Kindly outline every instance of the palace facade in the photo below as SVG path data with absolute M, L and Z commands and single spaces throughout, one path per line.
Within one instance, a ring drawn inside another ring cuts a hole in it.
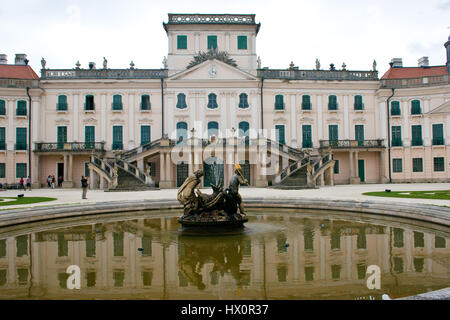
M 301 70 L 292 63 L 286 70 L 263 68 L 255 47 L 260 24 L 255 22 L 255 15 L 169 14 L 167 23 L 162 24 L 168 36 L 168 54 L 161 69 L 138 69 L 132 61 L 127 69 L 109 69 L 105 60 L 101 68 L 92 63 L 85 70 L 80 64 L 68 69 L 48 69 L 43 58 L 40 78 L 28 65 L 25 55 L 16 55 L 15 65 L 7 64 L 6 55 L 0 55 L 0 183 L 13 184 L 30 174 L 35 187 L 43 186 L 48 175 L 63 178 L 63 187 L 80 187 L 81 175 L 91 176 L 91 188 L 113 189 L 119 182 L 117 171 L 124 172 L 145 184 L 155 184 L 163 189 L 179 186 L 187 175 L 202 167 L 205 171 L 204 187 L 215 182 L 208 173 L 216 170 L 226 183 L 232 175 L 234 163 L 240 162 L 251 186 L 312 186 L 328 184 L 404 182 L 450 182 L 450 41 L 446 41 L 447 62 L 440 66 L 430 66 L 426 57 L 420 59 L 418 67 L 403 67 L 401 59 L 393 59 L 389 70 L 380 78 L 374 61 L 372 69 L 364 71 L 347 70 L 345 65 L 322 68 L 318 60 L 314 70 Z M 182 157 L 178 157 L 176 146 L 181 148 Z M 268 166 L 262 158 L 270 159 Z

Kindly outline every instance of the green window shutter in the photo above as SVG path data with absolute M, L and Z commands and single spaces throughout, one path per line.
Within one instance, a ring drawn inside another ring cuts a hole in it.
M 142 125 L 141 128 L 141 145 L 143 145 L 151 142 L 151 127 L 148 125 Z
M 444 165 L 445 161 L 444 157 L 435 157 L 433 158 L 434 170 L 436 172 L 445 172 L 445 167 Z
M 245 93 L 241 93 L 239 96 L 239 108 L 247 108 L 249 107 L 248 100 L 248 95 Z
M 16 115 L 19 116 L 26 116 L 27 114 L 27 110 L 26 105 L 27 107 L 26 101 L 20 100 L 21 101 L 17 101 L 17 108 Z
M 89 164 L 90 163 L 86 162 L 84 168 L 84 175 L 85 177 L 89 177 L 90 175 Z
M 0 163 L 0 178 L 5 178 L 5 172 L 6 172 L 5 170 L 6 166 L 5 168 L 5 163 Z
M 58 126 L 57 129 L 57 138 L 58 148 L 61 149 L 64 147 L 64 143 L 68 142 L 67 141 L 67 127 L 65 126 Z
M 355 140 L 357 140 L 359 145 L 362 145 L 364 140 L 364 125 L 355 125 Z
M 113 142 L 112 149 L 115 150 L 119 150 L 123 149 L 123 127 L 121 126 L 113 126 Z
M 215 49 L 217 49 L 217 36 L 215 35 L 208 35 L 207 38 L 207 48 L 208 50 L 212 48 Z
M 209 137 L 213 136 L 218 137 L 219 130 L 219 126 L 218 122 L 214 121 L 210 121 L 212 122 L 208 122 L 207 128 L 208 132 L 208 137 Z
M 114 95 L 113 97 L 112 110 L 122 110 L 123 108 L 122 100 L 122 96 L 120 95 Z
M 95 126 L 85 126 L 85 143 L 94 143 L 95 141 Z
M 303 95 L 302 98 L 302 110 L 311 110 L 311 105 L 310 96 L 308 95 Z
M 63 111 L 67 110 L 68 105 L 67 104 L 67 96 L 63 95 L 59 95 L 58 97 L 57 110 L 59 111 Z
M 177 38 L 177 49 L 187 49 L 187 36 L 185 35 L 178 35 Z
M 400 102 L 398 101 L 393 101 L 391 104 L 391 115 L 394 116 L 399 116 L 401 115 Z
M 339 166 L 339 160 L 335 160 L 334 170 L 334 174 L 339 174 L 340 167 Z
M 238 49 L 241 50 L 246 50 L 247 48 L 247 36 L 239 36 L 237 37 L 238 45 Z
M 286 144 L 285 137 L 285 126 L 283 125 L 275 125 L 276 135 L 276 141 L 282 144 Z
M 0 150 L 6 150 L 6 128 L 4 127 L 0 127 Z
M 0 115 L 6 115 L 6 102 L 4 100 L 0 100 Z
M 393 172 L 397 173 L 401 173 L 403 171 L 402 168 L 402 159 L 400 158 L 396 158 L 394 159 L 393 160 Z
M 362 97 L 361 95 L 356 95 L 354 98 L 354 109 L 357 110 L 363 110 L 364 108 Z
M 423 172 L 423 158 L 414 158 L 412 159 L 413 165 L 413 172 Z
M 338 125 L 329 125 L 329 140 L 332 141 L 337 141 L 339 140 L 338 129 Z
M 85 98 L 85 110 L 95 110 L 94 96 L 92 95 L 86 95 Z
M 420 125 L 412 125 L 412 146 L 421 146 L 423 145 L 422 136 L 422 126 Z
M 433 124 L 432 127 L 433 136 L 432 140 L 432 144 L 435 145 L 444 145 L 444 137 L 443 124 Z
M 337 101 L 337 97 L 334 95 L 330 95 L 329 97 L 328 110 L 337 110 L 338 108 Z
M 243 121 L 239 123 L 239 129 L 238 133 L 239 137 L 248 137 L 249 135 L 249 123 L 247 121 Z
M 178 143 L 185 143 L 187 139 L 188 133 L 188 126 L 186 122 L 178 122 L 176 125 L 176 132 L 177 136 L 176 138 Z
M 418 100 L 413 100 L 411 103 L 411 114 L 415 115 L 416 114 L 421 114 L 420 101 Z
M 394 146 L 402 146 L 402 145 L 401 126 L 392 126 L 391 131 L 392 129 L 392 138 L 391 145 Z
M 27 163 L 16 163 L 16 178 L 26 178 L 27 176 Z
M 142 95 L 141 98 L 141 110 L 150 110 L 151 108 L 150 100 L 150 96 L 148 95 Z
M 217 97 L 216 94 L 212 93 L 211 92 L 208 96 L 208 103 L 207 107 L 210 109 L 214 109 L 218 107 L 217 101 Z
M 177 103 L 176 107 L 180 109 L 182 109 L 187 108 L 185 96 L 185 94 L 181 93 L 177 95 Z
M 275 98 L 275 110 L 283 110 L 284 108 L 284 96 L 282 95 L 276 95 Z
M 312 126 L 310 125 L 302 125 L 302 147 L 305 148 L 311 148 L 313 147 L 312 142 Z
M 27 148 L 27 128 L 16 128 L 16 150 L 26 150 Z

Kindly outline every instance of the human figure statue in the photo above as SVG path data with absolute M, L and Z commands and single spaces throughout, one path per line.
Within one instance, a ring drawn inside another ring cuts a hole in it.
M 375 59 L 374 58 L 373 65 L 373 71 L 376 71 L 377 63 Z
M 177 197 L 178 201 L 184 205 L 184 214 L 186 215 L 195 214 L 198 210 L 201 205 L 201 198 L 202 194 L 200 190 L 199 191 L 199 186 L 201 181 L 201 177 L 204 175 L 203 170 L 196 170 L 194 174 L 188 177 L 181 186 L 178 191 Z M 197 192 L 198 198 L 196 195 Z
M 261 64 L 262 66 L 261 61 L 261 60 L 260 56 L 258 56 L 257 63 L 257 68 L 260 69 L 261 69 Z
M 316 65 L 316 70 L 320 70 L 320 65 L 321 67 L 320 62 L 320 60 L 316 58 L 315 67 Z
M 231 179 L 230 182 L 228 189 L 229 195 L 231 196 L 238 206 L 241 214 L 245 215 L 245 212 L 241 197 L 239 193 L 239 186 L 241 185 L 248 184 L 248 180 L 244 178 L 242 172 L 241 173 L 242 167 L 238 164 L 236 164 L 234 174 Z
M 168 67 L 168 62 L 166 57 L 165 55 L 162 62 L 164 69 L 167 69 Z
M 107 69 L 107 60 L 104 56 L 103 58 L 103 68 L 106 69 Z
M 44 57 L 42 57 L 41 62 L 42 69 L 45 69 L 46 67 L 46 59 L 45 61 Z

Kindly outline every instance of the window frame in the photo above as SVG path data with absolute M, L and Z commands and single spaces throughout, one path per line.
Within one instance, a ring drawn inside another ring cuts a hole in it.
M 237 49 L 240 50 L 248 50 L 248 39 L 247 35 L 238 35 L 237 38 Z M 244 43 L 244 39 L 245 41 L 245 45 L 243 45 Z
M 187 42 L 187 35 L 177 35 L 177 50 L 185 50 L 189 49 L 187 47 L 188 40 Z M 184 46 L 181 45 L 185 44 L 184 45 Z

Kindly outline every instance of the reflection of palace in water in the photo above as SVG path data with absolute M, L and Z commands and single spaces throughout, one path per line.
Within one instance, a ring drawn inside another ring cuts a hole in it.
M 419 227 L 409 228 L 403 224 L 384 226 L 338 220 L 284 216 L 259 215 L 250 219 L 249 228 L 257 230 L 269 225 L 271 230 L 250 232 L 238 236 L 214 237 L 196 237 L 180 235 L 178 231 L 179 226 L 174 218 L 142 219 L 92 224 L 15 236 L 0 240 L 0 298 L 90 298 L 209 299 L 345 298 L 374 294 L 366 286 L 366 267 L 377 264 L 382 270 L 381 289 L 375 293 L 389 293 L 392 297 L 449 286 L 449 250 L 445 233 L 437 231 L 432 233 Z M 74 264 L 81 267 L 81 290 L 67 290 L 65 268 Z

